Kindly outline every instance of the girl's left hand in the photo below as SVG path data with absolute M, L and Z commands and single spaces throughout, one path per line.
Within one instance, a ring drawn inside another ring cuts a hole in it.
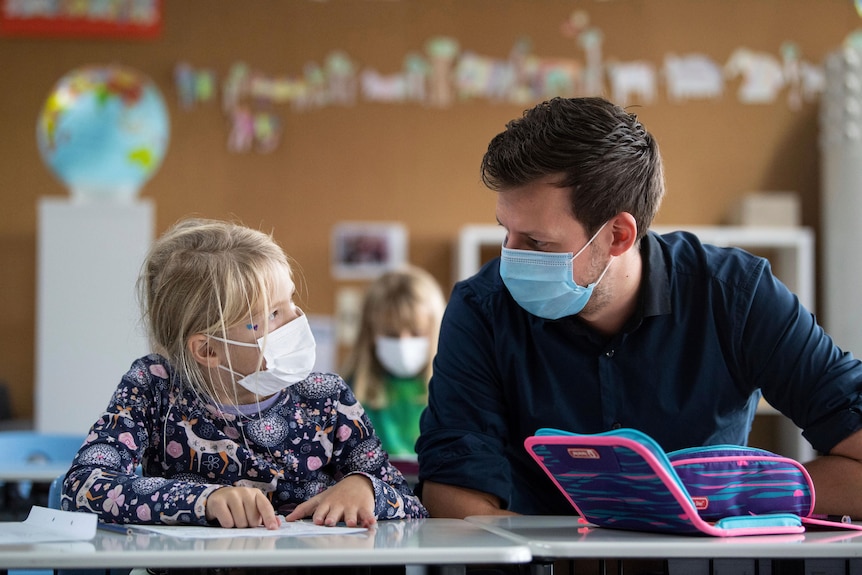
M 376 518 L 374 514 L 374 493 L 370 478 L 360 474 L 356 474 L 346 477 L 325 491 L 300 504 L 290 513 L 285 517 L 285 521 L 294 521 L 311 515 L 315 524 L 320 525 L 333 526 L 341 520 L 349 527 L 361 526 L 368 527 L 376 523 Z

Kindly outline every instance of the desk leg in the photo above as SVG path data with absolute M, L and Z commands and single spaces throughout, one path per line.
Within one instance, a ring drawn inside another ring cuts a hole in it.
M 466 566 L 462 565 L 435 565 L 431 566 L 407 566 L 406 575 L 466 575 Z
M 529 564 L 529 575 L 554 575 L 554 561 L 549 561 L 535 560 Z
M 529 575 L 554 575 L 555 571 L 555 567 L 558 567 L 562 575 L 576 575 L 580 573 L 597 573 L 600 575 L 608 575 L 608 563 L 605 559 L 591 560 L 585 561 L 567 560 L 548 561 L 550 560 L 535 560 L 528 565 L 529 571 Z M 620 560 L 616 562 L 616 571 L 617 575 L 623 575 L 623 561 Z
M 668 575 L 711 575 L 710 559 L 690 558 L 671 558 L 667 560 L 667 571 Z
M 600 575 L 608 575 L 608 560 L 604 559 L 600 559 L 598 568 Z M 620 559 L 616 561 L 616 575 L 624 575 L 624 560 Z

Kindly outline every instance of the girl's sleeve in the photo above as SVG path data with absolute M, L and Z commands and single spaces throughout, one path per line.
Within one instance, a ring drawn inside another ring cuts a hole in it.
M 161 477 L 144 477 L 139 474 L 141 462 L 147 450 L 157 448 L 154 443 L 161 445 L 161 392 L 167 393 L 167 373 L 164 365 L 138 360 L 124 377 L 114 393 L 106 410 L 92 426 L 84 444 L 76 455 L 64 481 L 61 502 L 62 510 L 95 512 L 104 522 L 150 524 L 207 524 L 205 513 L 207 497 L 220 486 L 168 479 Z
M 333 454 L 337 468 L 342 476 L 359 473 L 369 478 L 373 483 L 375 502 L 375 518 L 380 519 L 417 518 L 428 517 L 428 513 L 417 497 L 400 471 L 392 465 L 364 409 L 347 386 L 343 384 L 335 405 L 336 423 L 333 427 Z

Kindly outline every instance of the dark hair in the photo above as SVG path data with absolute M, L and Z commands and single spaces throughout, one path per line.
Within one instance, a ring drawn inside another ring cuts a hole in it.
M 636 219 L 639 238 L 645 235 L 657 212 L 664 193 L 664 178 L 661 158 L 657 142 L 634 115 L 602 98 L 584 98 L 554 98 L 525 111 L 522 117 L 508 122 L 505 130 L 492 139 L 482 160 L 481 171 L 482 180 L 490 189 L 504 193 L 507 189 L 524 185 L 543 177 L 557 174 L 561 176 L 558 186 L 571 189 L 571 213 L 592 234 L 605 222 L 620 212 L 628 212 Z

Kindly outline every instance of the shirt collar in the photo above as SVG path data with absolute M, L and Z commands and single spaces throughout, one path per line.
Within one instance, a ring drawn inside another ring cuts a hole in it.
M 636 310 L 623 327 L 621 333 L 630 333 L 637 329 L 646 317 L 668 315 L 672 311 L 669 275 L 670 267 L 660 236 L 650 230 L 642 239 L 640 243 L 640 250 L 642 262 L 642 277 Z M 584 325 L 572 317 L 575 324 Z M 585 325 L 582 329 L 590 330 Z
M 640 245 L 643 269 L 640 298 L 641 317 L 646 317 L 670 314 L 672 310 L 669 273 L 670 268 L 666 254 L 661 245 L 660 237 L 657 233 L 650 231 L 642 238 Z

